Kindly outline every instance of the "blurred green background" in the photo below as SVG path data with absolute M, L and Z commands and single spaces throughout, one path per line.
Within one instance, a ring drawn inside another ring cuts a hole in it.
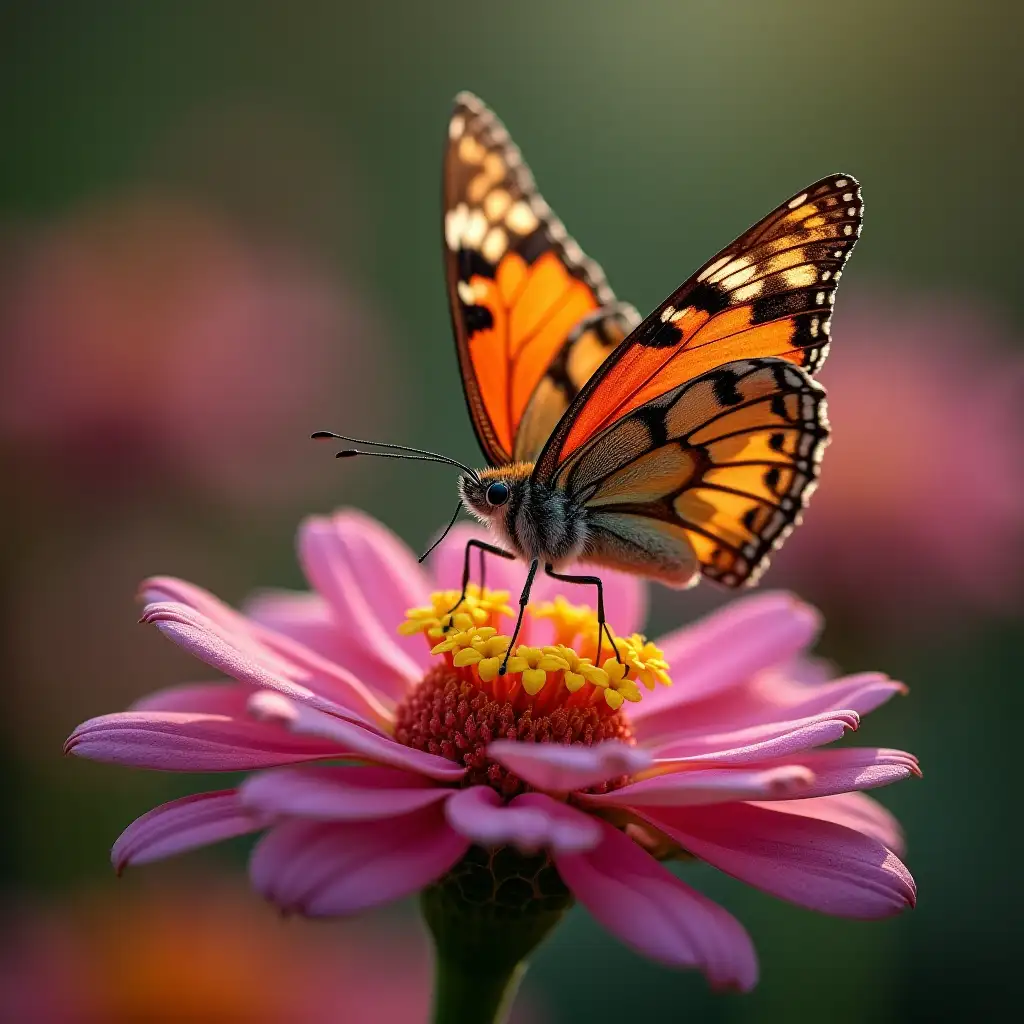
M 836 170 L 855 174 L 865 186 L 866 229 L 840 288 L 826 383 L 834 394 L 835 453 L 826 456 L 821 492 L 765 584 L 790 586 L 822 607 L 828 623 L 820 650 L 847 670 L 882 669 L 911 685 L 911 695 L 871 717 L 858 739 L 917 752 L 926 778 L 880 793 L 905 824 L 921 902 L 914 912 L 884 923 L 839 922 L 784 905 L 707 870 L 686 875 L 745 922 L 761 954 L 762 982 L 751 996 L 712 997 L 699 976 L 667 972 L 632 956 L 577 910 L 535 959 L 525 990 L 549 1020 L 836 1021 L 997 1020 L 1015 993 L 1021 914 L 1015 744 L 1020 712 L 1022 449 L 1022 262 L 1021 9 L 1009 4 L 738 2 L 564 3 L 92 2 L 0 6 L 0 470 L 3 480 L 3 762 L 7 800 L 0 862 L 5 928 L 12 943 L 27 918 L 63 919 L 87 892 L 116 904 L 171 869 L 158 865 L 111 884 L 107 848 L 131 818 L 195 782 L 60 759 L 61 741 L 81 719 L 120 708 L 158 686 L 189 679 L 196 667 L 135 621 L 134 586 L 153 572 L 182 575 L 237 603 L 258 586 L 302 586 L 291 545 L 300 516 L 348 503 L 368 509 L 419 549 L 451 511 L 454 480 L 428 467 L 338 464 L 306 435 L 321 426 L 421 444 L 479 463 L 456 372 L 441 271 L 440 155 L 451 97 L 468 87 L 497 109 L 530 162 L 546 197 L 622 296 L 646 311 L 724 244 L 800 186 Z M 723 596 L 655 592 L 652 633 L 695 616 Z M 194 870 L 241 875 L 244 849 L 193 856 Z M 376 922 L 408 934 L 416 922 L 399 909 Z

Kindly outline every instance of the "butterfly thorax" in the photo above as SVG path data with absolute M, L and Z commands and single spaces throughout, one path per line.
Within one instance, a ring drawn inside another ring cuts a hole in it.
M 474 479 L 466 474 L 459 479 L 460 492 L 467 509 L 490 529 L 500 543 L 527 561 L 537 560 L 557 566 L 574 559 L 582 552 L 587 540 L 586 514 L 582 507 L 573 502 L 565 491 L 533 478 L 533 463 L 516 463 L 482 471 Z

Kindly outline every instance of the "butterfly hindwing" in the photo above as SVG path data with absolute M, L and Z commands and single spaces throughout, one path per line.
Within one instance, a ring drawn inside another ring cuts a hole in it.
M 538 193 L 532 176 L 502 123 L 480 100 L 469 94 L 459 94 L 450 120 L 444 172 L 444 231 L 448 290 L 461 373 L 474 428 L 489 461 L 494 465 L 535 458 L 572 399 L 607 354 L 640 320 L 630 308 L 618 305 L 600 267 L 584 255 Z M 603 308 L 610 307 L 588 336 L 570 334 L 581 320 Z
M 677 587 L 696 582 L 697 572 L 731 587 L 754 582 L 766 566 L 771 553 L 794 527 L 816 484 L 821 456 L 829 435 L 823 389 L 792 363 L 776 358 L 735 361 L 683 384 L 635 409 L 577 450 L 559 469 L 553 482 L 586 508 L 589 536 L 587 556 L 597 562 L 651 575 Z
M 782 204 L 705 265 L 649 315 L 591 379 L 560 424 L 538 460 L 537 476 L 548 479 L 560 464 L 603 429 L 634 410 L 707 371 L 737 359 L 780 357 L 814 374 L 827 354 L 832 306 L 841 270 L 861 231 L 862 207 L 859 185 L 851 176 L 841 174 L 825 177 Z

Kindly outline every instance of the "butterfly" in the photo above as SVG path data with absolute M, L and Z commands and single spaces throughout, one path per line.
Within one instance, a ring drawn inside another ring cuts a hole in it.
M 812 379 L 827 355 L 833 302 L 841 271 L 861 231 L 862 205 L 859 183 L 849 174 L 830 174 L 788 199 L 710 260 L 645 318 L 616 298 L 601 268 L 585 255 L 549 208 L 503 124 L 479 98 L 465 92 L 457 96 L 449 123 L 445 157 L 443 235 L 448 296 L 462 382 L 472 424 L 489 466 L 478 472 L 439 455 L 464 470 L 459 480 L 460 504 L 488 527 L 497 544 L 471 539 L 464 555 L 463 598 L 470 580 L 470 551 L 521 559 L 529 566 L 512 643 L 518 634 L 536 573 L 596 587 L 599 628 L 605 632 L 601 578 L 565 575 L 558 569 L 573 560 L 632 572 L 674 587 L 689 587 L 703 576 L 729 588 L 755 583 L 772 553 L 793 530 L 816 484 L 829 432 L 824 389 Z

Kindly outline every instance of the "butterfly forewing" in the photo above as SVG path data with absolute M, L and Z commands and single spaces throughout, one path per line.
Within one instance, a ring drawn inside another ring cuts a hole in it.
M 827 353 L 833 300 L 843 266 L 861 230 L 862 206 L 859 184 L 849 175 L 837 174 L 822 179 L 785 202 L 711 260 L 671 295 L 619 346 L 588 383 L 556 429 L 538 461 L 537 478 L 550 478 L 564 461 L 610 424 L 698 375 L 737 359 L 776 356 L 815 373 Z
M 640 320 L 632 308 L 617 303 L 600 267 L 585 256 L 540 196 L 530 172 L 501 122 L 480 100 L 469 94 L 458 96 L 450 121 L 444 172 L 444 232 L 449 298 L 463 383 L 474 427 L 488 460 L 495 465 L 536 458 L 555 425 L 594 370 Z M 572 333 L 581 320 L 607 306 L 587 332 Z
M 601 563 L 639 570 L 678 586 L 695 581 L 697 571 L 730 587 L 754 582 L 766 566 L 770 553 L 792 529 L 816 484 L 821 456 L 829 434 L 823 389 L 792 363 L 776 358 L 735 361 L 683 384 L 635 409 L 577 450 L 559 469 L 553 481 L 587 509 L 590 534 L 588 555 Z

